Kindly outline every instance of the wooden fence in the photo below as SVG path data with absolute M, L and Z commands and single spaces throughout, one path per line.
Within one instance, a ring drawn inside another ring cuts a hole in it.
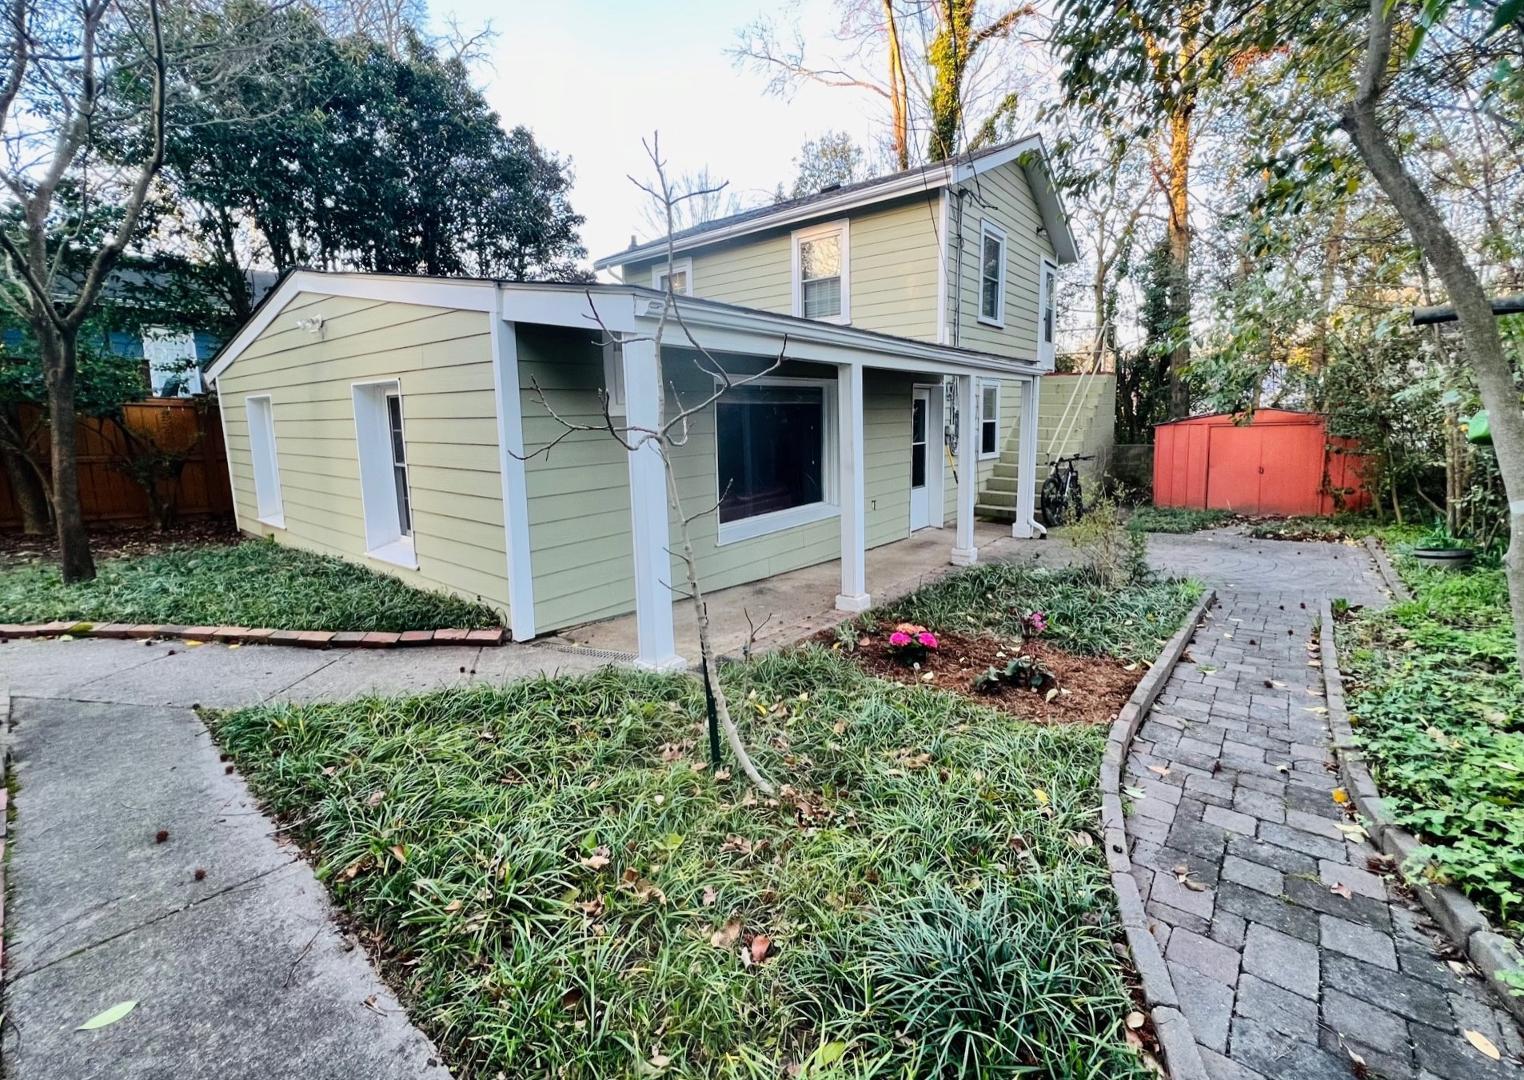
M 224 439 L 215 400 L 155 399 L 129 404 L 124 409 L 124 423 L 129 429 L 164 452 L 187 451 L 178 479 L 160 481 L 160 492 L 174 505 L 179 516 L 232 514 L 232 504 Z M 81 418 L 77 440 L 81 502 L 87 522 L 151 523 L 150 503 L 142 487 L 124 467 L 131 455 L 120 431 L 113 423 Z M 0 470 L 0 529 L 19 529 L 22 519 L 6 476 Z M 23 425 L 38 428 L 39 461 L 46 462 L 46 431 L 37 422 L 36 410 L 23 409 Z

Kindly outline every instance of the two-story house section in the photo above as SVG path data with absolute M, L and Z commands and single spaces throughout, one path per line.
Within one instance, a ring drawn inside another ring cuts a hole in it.
M 976 351 L 1053 369 L 1057 267 L 1076 260 L 1076 248 L 1040 137 L 1032 136 L 941 162 L 780 202 L 701 224 L 666 238 L 638 244 L 595 263 L 630 285 L 666 289 L 669 268 L 676 293 Z M 1028 379 L 981 379 L 975 397 L 981 515 L 1015 518 L 1021 417 Z M 922 387 L 907 392 L 902 427 L 916 431 L 913 467 L 922 469 L 921 451 L 944 464 L 941 470 L 929 469 L 911 528 L 938 526 L 955 511 L 956 400 L 949 386 L 944 394 Z M 1014 531 L 1028 536 L 1029 522 L 1017 519 Z M 1054 402 L 1041 412 L 1046 416 L 1068 402 Z

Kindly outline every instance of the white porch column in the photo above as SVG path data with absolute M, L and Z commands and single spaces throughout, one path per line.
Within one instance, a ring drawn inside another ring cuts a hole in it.
M 1018 487 L 1016 503 L 1016 519 L 1012 527 L 1012 537 L 1031 538 L 1034 534 L 1034 524 L 1036 508 L 1036 485 L 1038 445 L 1040 375 L 1031 375 L 1023 383 L 1018 452 Z
M 952 564 L 962 566 L 974 565 L 979 554 L 974 539 L 974 515 L 978 484 L 978 439 L 979 427 L 975 413 L 974 377 L 968 375 L 956 375 L 955 382 L 958 416 L 958 430 L 956 514 L 956 546 L 951 550 L 950 560 Z
M 676 653 L 673 626 L 668 502 L 664 462 L 655 441 L 647 441 L 628 454 L 633 550 L 633 573 L 638 631 L 638 653 L 635 666 L 652 671 L 682 671 L 687 662 Z M 654 431 L 661 421 L 662 382 L 653 342 L 649 340 L 626 341 L 621 348 L 629 442 L 640 440 L 639 429 Z
M 838 499 L 840 506 L 841 590 L 836 598 L 835 609 L 852 612 L 866 611 L 871 605 L 865 578 L 865 551 L 866 547 L 863 410 L 863 368 L 858 364 L 843 364 L 837 366 L 838 450 Z

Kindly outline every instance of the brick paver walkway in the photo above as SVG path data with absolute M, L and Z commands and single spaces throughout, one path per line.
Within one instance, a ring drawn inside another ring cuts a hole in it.
M 1217 533 L 1207 537 L 1153 538 L 1154 562 L 1201 576 L 1217 587 L 1220 600 L 1140 729 L 1126 773 L 1135 876 L 1182 1005 L 1214 1080 L 1348 1080 L 1351 1076 L 1425 1080 L 1516 1080 L 1524 1039 L 1478 977 L 1449 966 L 1443 936 L 1401 892 L 1370 845 L 1342 828 L 1319 670 L 1309 649 L 1320 595 L 1343 596 L 1356 602 L 1383 603 L 1362 552 L 1337 545 L 1264 543 Z M 1462 1037 L 1467 1029 L 1485 1035 L 1504 1055 L 1492 1062 Z

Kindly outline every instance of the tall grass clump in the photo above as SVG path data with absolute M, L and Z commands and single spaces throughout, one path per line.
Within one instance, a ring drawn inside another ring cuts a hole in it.
M 289 819 L 338 903 L 377 940 L 386 970 L 457 1076 L 680 1077 L 1143 1077 L 1143 1066 L 1122 1035 L 1129 1003 L 1109 948 L 1117 929 L 1095 827 L 1103 730 L 1029 726 L 950 694 L 876 681 L 833 652 L 809 647 L 722 672 L 760 766 L 781 785 L 776 799 L 706 767 L 702 694 L 694 680 L 613 672 L 391 699 L 264 707 L 208 716 L 215 734 L 271 809 Z

